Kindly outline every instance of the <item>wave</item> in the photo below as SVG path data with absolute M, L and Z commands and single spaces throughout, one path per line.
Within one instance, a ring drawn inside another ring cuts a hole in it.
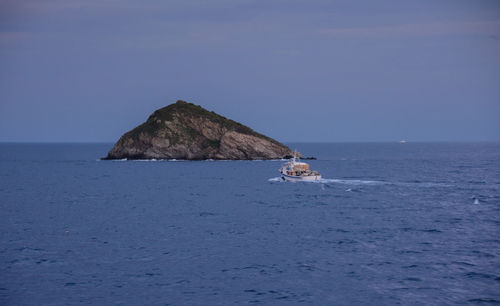
M 284 180 L 280 177 L 276 177 L 268 179 L 269 182 L 280 182 Z

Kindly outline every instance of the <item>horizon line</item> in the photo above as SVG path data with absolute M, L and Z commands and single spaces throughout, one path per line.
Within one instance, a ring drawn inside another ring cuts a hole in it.
M 114 145 L 117 141 L 0 141 L 0 144 L 110 144 Z M 293 144 L 297 143 L 306 144 L 342 144 L 369 143 L 397 143 L 399 144 L 401 140 L 395 140 L 391 141 L 387 140 L 369 140 L 361 141 L 355 140 L 351 141 L 347 141 L 283 141 L 280 143 L 287 144 Z M 419 140 L 413 141 L 405 140 L 405 143 L 401 144 L 422 143 L 500 143 L 500 140 Z

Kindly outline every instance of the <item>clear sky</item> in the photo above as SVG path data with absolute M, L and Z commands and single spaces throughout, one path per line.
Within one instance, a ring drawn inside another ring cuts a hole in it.
M 258 131 L 282 141 L 434 141 L 500 141 L 500 1 L 466 0 L 365 1 L 223 0 L 208 1 L 54 0 L 0 0 L 0 141 L 28 141 L 115 142 L 120 135 L 141 123 L 156 109 L 181 99 L 189 101 L 248 125 Z

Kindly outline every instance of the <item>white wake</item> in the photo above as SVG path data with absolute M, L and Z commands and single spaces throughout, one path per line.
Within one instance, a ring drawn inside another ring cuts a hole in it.
M 372 185 L 370 186 L 383 185 L 403 186 L 412 187 L 452 187 L 452 185 L 447 184 L 443 183 L 423 182 L 396 182 L 384 181 L 368 180 L 346 179 L 335 179 L 323 178 L 316 181 L 311 181 L 297 182 L 300 183 L 335 184 L 352 185 L 356 186 L 365 185 Z M 286 182 L 280 177 L 275 177 L 267 180 L 270 182 Z

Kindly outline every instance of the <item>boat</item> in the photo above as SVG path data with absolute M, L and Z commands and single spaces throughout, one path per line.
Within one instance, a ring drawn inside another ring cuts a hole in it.
M 318 171 L 310 170 L 309 164 L 304 162 L 300 162 L 300 160 L 297 156 L 297 152 L 295 151 L 291 159 L 280 168 L 281 178 L 285 181 L 299 182 L 300 181 L 317 181 L 321 179 L 321 175 Z

